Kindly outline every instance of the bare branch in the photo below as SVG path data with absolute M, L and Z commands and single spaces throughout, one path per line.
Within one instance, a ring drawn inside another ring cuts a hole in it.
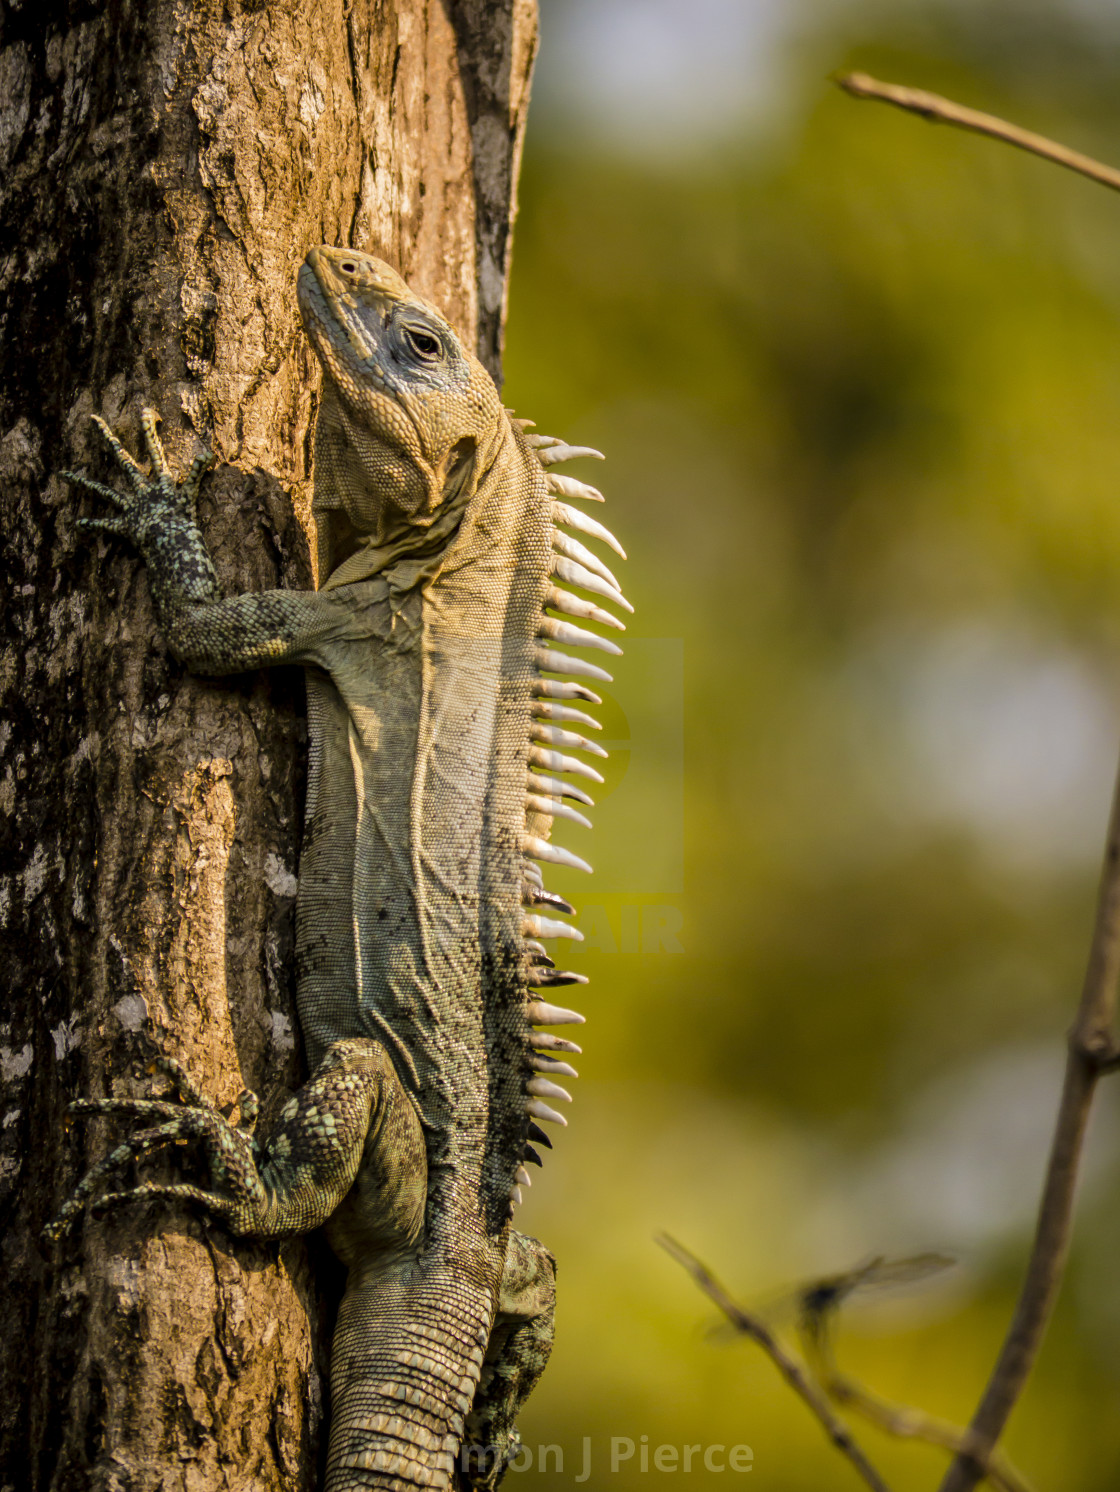
M 1029 1483 L 998 1449 L 985 1456 L 973 1430 L 963 1428 L 916 1409 L 887 1401 L 840 1371 L 835 1358 L 832 1328 L 842 1306 L 857 1290 L 917 1281 L 954 1263 L 949 1256 L 929 1253 L 903 1259 L 875 1257 L 849 1271 L 806 1282 L 793 1294 L 799 1309 L 798 1327 L 805 1355 L 805 1364 L 788 1351 L 762 1318 L 737 1304 L 698 1259 L 666 1234 L 656 1240 L 684 1266 L 737 1331 L 760 1344 L 788 1382 L 821 1421 L 831 1440 L 850 1455 L 854 1445 L 846 1426 L 829 1411 L 826 1397 L 862 1415 L 880 1430 L 900 1438 L 918 1439 L 954 1453 L 974 1454 L 987 1467 L 983 1474 L 1000 1492 L 1034 1492 Z M 872 1467 L 857 1463 L 858 1469 L 876 1479 L 870 1485 L 883 1485 Z M 837 1436 L 837 1429 L 846 1438 L 843 1444 Z
M 701 1261 L 668 1235 L 658 1235 L 657 1242 L 689 1272 L 700 1288 L 724 1314 L 736 1330 L 752 1339 L 764 1350 L 788 1384 L 812 1412 L 835 1447 L 846 1457 L 872 1492 L 889 1492 L 888 1486 L 870 1464 L 846 1425 L 835 1415 L 827 1401 L 800 1361 L 781 1344 L 763 1320 L 739 1306 Z
M 890 1402 L 874 1393 L 856 1380 L 835 1371 L 821 1377 L 822 1386 L 831 1399 L 861 1415 L 886 1433 L 896 1437 L 919 1440 L 954 1453 L 963 1451 L 974 1452 L 977 1448 L 974 1438 L 969 1430 L 915 1408 Z M 1033 1492 L 1033 1488 L 999 1449 L 993 1451 L 985 1476 L 999 1492 Z
M 983 1464 L 996 1444 L 1031 1371 L 1056 1300 L 1068 1254 L 1076 1180 L 1093 1096 L 1100 1076 L 1115 1063 L 1116 1047 L 1111 1034 L 1120 964 L 1120 778 L 1118 774 L 1110 818 L 1094 930 L 1079 1009 L 1069 1039 L 1066 1070 L 1031 1254 L 1016 1310 L 987 1387 L 971 1423 L 972 1446 L 958 1454 L 942 1483 L 941 1492 L 971 1492 L 981 1477 Z
M 978 1483 L 1033 1367 L 1059 1290 L 1069 1248 L 1076 1181 L 1093 1096 L 1100 1076 L 1120 1066 L 1120 1049 L 1112 1033 L 1120 959 L 1120 779 L 1118 775 L 1111 812 L 1093 937 L 1078 1013 L 1069 1037 L 1066 1069 L 1031 1253 L 1017 1306 L 989 1382 L 971 1423 L 967 1445 L 958 1452 L 942 1483 L 940 1492 L 970 1492 Z M 1038 135 L 933 94 L 884 83 L 857 72 L 835 80 L 851 95 L 886 102 L 936 122 L 943 122 L 996 138 L 1084 175 L 1112 189 L 1120 189 L 1120 172 Z
M 901 1259 L 875 1258 L 844 1273 L 806 1282 L 797 1293 L 799 1309 L 798 1327 L 807 1364 L 819 1385 L 833 1401 L 859 1413 L 884 1432 L 900 1438 L 918 1439 L 958 1454 L 962 1449 L 974 1454 L 978 1449 L 973 1432 L 909 1406 L 891 1403 L 840 1370 L 836 1360 L 833 1327 L 845 1303 L 860 1289 L 913 1283 L 951 1266 L 954 1260 L 947 1255 L 928 1253 Z M 1001 1492 L 1033 1492 L 1028 1483 L 1005 1456 L 996 1449 L 987 1459 L 986 1478 Z
M 933 93 L 882 82 L 859 71 L 835 78 L 837 85 L 855 97 L 880 101 L 919 115 L 930 122 L 948 124 L 997 139 L 1074 171 L 1112 189 L 1120 190 L 1120 171 L 1040 135 L 1023 129 L 995 116 L 972 109 Z

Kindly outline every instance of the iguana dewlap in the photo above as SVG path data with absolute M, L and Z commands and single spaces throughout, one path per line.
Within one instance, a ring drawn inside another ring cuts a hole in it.
M 603 780 L 571 751 L 603 753 L 581 735 L 603 670 L 561 649 L 619 650 L 577 620 L 622 627 L 600 600 L 628 607 L 610 570 L 565 528 L 619 546 L 604 528 L 565 500 L 601 495 L 548 469 L 586 451 L 529 433 L 504 410 L 491 379 L 442 318 L 382 262 L 345 248 L 313 249 L 299 273 L 299 309 L 324 375 L 313 462 L 320 590 L 221 597 L 194 517 L 203 461 L 178 485 L 168 472 L 150 413 L 143 420 L 153 470 L 150 480 L 102 425 L 133 486 L 128 499 L 78 477 L 120 510 L 94 526 L 127 537 L 142 551 L 167 643 L 192 669 L 214 674 L 291 661 L 306 665 L 311 764 L 297 906 L 297 1003 L 312 1079 L 288 1104 L 266 1145 L 223 1120 L 174 1062 L 163 1061 L 187 1102 L 85 1101 L 76 1108 L 153 1119 L 89 1174 L 48 1231 L 57 1237 L 120 1161 L 189 1134 L 200 1136 L 210 1160 L 213 1189 L 151 1185 L 126 1193 L 198 1199 L 236 1232 L 278 1237 L 322 1225 L 349 1272 L 332 1349 L 328 1489 L 448 1487 L 459 1470 L 475 1486 L 494 1486 L 516 1448 L 515 1412 L 545 1366 L 552 1336 L 553 1263 L 542 1245 L 511 1230 L 512 1210 L 553 1112 L 574 1043 L 536 1028 L 582 1022 L 538 993 L 579 981 L 545 956 L 542 940 L 580 935 L 554 915 L 572 908 L 543 889 L 537 862 L 584 863 L 549 841 L 554 818 L 586 819 L 565 800 L 591 803 L 580 782 Z

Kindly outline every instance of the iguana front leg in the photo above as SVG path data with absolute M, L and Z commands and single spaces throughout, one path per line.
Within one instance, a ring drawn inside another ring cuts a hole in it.
M 217 576 L 196 519 L 199 485 L 214 459 L 208 452 L 196 459 L 183 479 L 177 481 L 168 465 L 157 431 L 158 415 L 148 408 L 142 412 L 142 427 L 152 473 L 147 474 L 99 416 L 92 416 L 132 488 L 127 496 L 80 473 L 65 471 L 62 476 L 115 506 L 116 517 L 78 520 L 82 529 L 125 538 L 137 548 L 145 561 L 160 626 L 173 653 L 195 671 L 220 674 L 287 662 L 305 661 L 310 653 L 325 602 L 317 593 L 275 590 L 221 599 Z

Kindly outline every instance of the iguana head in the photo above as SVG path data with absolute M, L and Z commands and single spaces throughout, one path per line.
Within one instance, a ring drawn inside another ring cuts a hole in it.
M 395 557 L 435 541 L 444 528 L 449 503 L 461 509 L 472 488 L 476 465 L 499 435 L 503 420 L 501 402 L 490 376 L 439 313 L 416 296 L 392 268 L 372 256 L 346 248 L 322 247 L 310 251 L 298 275 L 298 297 L 303 323 L 324 371 L 323 400 L 319 415 L 315 463 L 330 463 L 334 480 L 316 483 L 316 493 L 331 493 L 330 511 L 317 499 L 315 515 L 319 531 L 320 584 L 358 550 L 392 548 Z

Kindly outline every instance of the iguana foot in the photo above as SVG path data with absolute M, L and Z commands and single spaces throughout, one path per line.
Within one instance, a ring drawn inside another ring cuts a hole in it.
M 184 478 L 178 481 L 170 468 L 158 434 L 158 415 L 154 410 L 143 409 L 141 420 L 151 471 L 148 475 L 100 416 L 91 416 L 111 449 L 132 490 L 127 496 L 78 472 L 62 471 L 62 477 L 112 504 L 117 510 L 116 517 L 79 519 L 77 527 L 88 532 L 100 532 L 128 539 L 144 556 L 155 578 L 166 575 L 180 597 L 204 602 L 217 594 L 217 578 L 197 525 L 197 501 L 202 478 L 215 461 L 209 450 L 196 457 Z
M 387 1120 L 404 1103 L 419 1135 L 419 1123 L 382 1046 L 373 1040 L 357 1039 L 333 1044 L 313 1078 L 285 1106 L 268 1140 L 262 1145 L 250 1136 L 257 1116 L 257 1096 L 245 1089 L 239 1099 L 240 1123 L 230 1124 L 173 1059 L 159 1058 L 155 1064 L 171 1077 L 184 1102 L 126 1099 L 79 1100 L 68 1107 L 71 1115 L 101 1114 L 156 1121 L 128 1137 L 86 1175 L 43 1233 L 46 1242 L 61 1240 L 88 1201 L 100 1208 L 138 1199 L 190 1200 L 201 1204 L 237 1234 L 276 1238 L 309 1231 L 329 1219 L 351 1188 L 362 1161 L 375 1112 L 380 1138 L 395 1130 Z M 156 1149 L 199 1139 L 210 1171 L 210 1189 L 186 1183 L 147 1183 L 123 1190 L 99 1190 L 117 1168 Z M 406 1202 L 406 1212 L 422 1215 L 426 1173 L 422 1164 L 387 1210 Z M 376 1192 L 383 1177 L 393 1178 L 397 1156 L 372 1156 L 369 1168 Z M 368 1208 L 376 1229 L 379 1209 L 375 1197 Z
M 213 1212 L 227 1217 L 237 1206 L 237 1195 L 253 1191 L 252 1180 L 257 1174 L 258 1149 L 250 1137 L 259 1110 L 257 1095 L 246 1089 L 238 1096 L 239 1122 L 232 1126 L 176 1060 L 162 1056 L 155 1058 L 148 1071 L 161 1070 L 171 1078 L 181 1101 L 119 1099 L 79 1100 L 68 1105 L 68 1127 L 70 1116 L 101 1114 L 164 1121 L 132 1134 L 86 1174 L 54 1219 L 43 1231 L 44 1242 L 58 1242 L 65 1234 L 88 1201 L 101 1208 L 142 1197 L 189 1198 L 202 1202 Z M 193 1185 L 148 1183 L 122 1191 L 98 1192 L 103 1182 L 124 1164 L 157 1149 L 194 1138 L 202 1138 L 210 1166 L 212 1183 L 228 1192 L 206 1191 Z
M 139 1119 L 156 1117 L 165 1121 L 131 1135 L 87 1173 L 53 1221 L 42 1231 L 45 1242 L 57 1242 L 69 1229 L 82 1209 L 90 1200 L 97 1209 L 140 1198 L 189 1198 L 202 1202 L 211 1212 L 228 1217 L 238 1208 L 238 1198 L 186 1184 L 146 1183 L 123 1191 L 98 1192 L 107 1177 L 127 1162 L 148 1152 L 199 1137 L 207 1147 L 212 1179 L 216 1185 L 243 1186 L 250 1191 L 257 1168 L 250 1141 L 212 1108 L 185 1107 L 164 1101 L 110 1100 L 79 1101 L 68 1106 L 71 1114 L 126 1114 Z

